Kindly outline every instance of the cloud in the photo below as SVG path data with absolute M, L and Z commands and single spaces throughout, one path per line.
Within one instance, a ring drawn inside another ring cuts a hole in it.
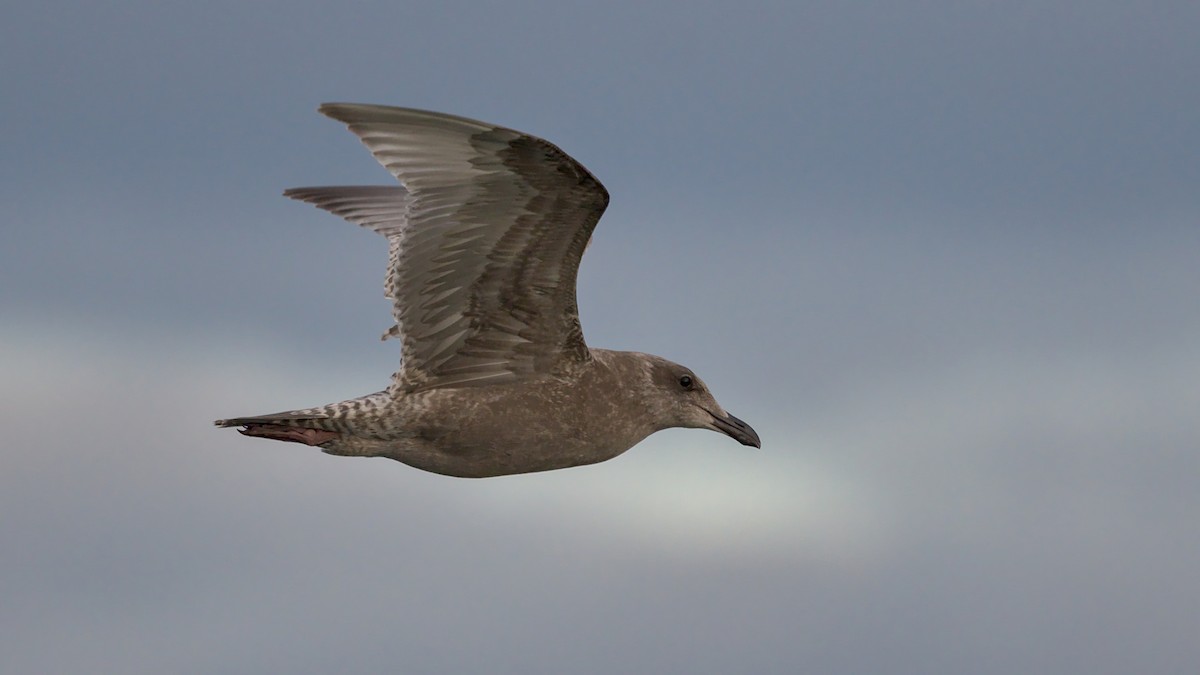
M 1185 657 L 1189 643 L 1173 637 L 1190 599 L 1167 580 L 1187 578 L 1196 561 L 1193 513 L 1196 434 L 1188 423 L 1200 361 L 1190 348 L 1112 364 L 1087 355 L 1061 362 L 995 359 L 946 365 L 941 371 L 879 379 L 869 388 L 847 389 L 800 425 L 779 416 L 763 419 L 764 451 L 746 451 L 699 432 L 665 432 L 607 464 L 549 474 L 480 481 L 447 480 L 386 461 L 328 457 L 304 448 L 253 441 L 207 426 L 217 415 L 326 400 L 329 392 L 361 386 L 358 375 L 281 357 L 272 347 L 203 336 L 130 345 L 111 333 L 80 343 L 33 325 L 3 333 L 5 381 L 0 400 L 18 424 L 8 426 L 2 483 L 5 540 L 12 543 L 4 577 L 7 613 L 24 618 L 4 639 L 23 667 L 99 665 L 115 669 L 216 669 L 235 661 L 257 670 L 293 669 L 338 658 L 367 670 L 403 659 L 413 667 L 531 666 L 534 635 L 551 636 L 556 662 L 657 663 L 717 673 L 747 658 L 762 668 L 809 660 L 830 670 L 877 669 L 890 662 L 952 669 L 986 652 L 995 636 L 1046 652 L 1034 662 L 1101 667 L 1107 658 Z M 1156 628 L 1131 637 L 1117 618 L 1078 623 L 1071 608 L 1082 603 L 1096 614 L 1133 612 Z M 939 662 L 932 635 L 943 635 L 964 646 Z M 872 654 L 846 653 L 848 635 L 875 642 Z

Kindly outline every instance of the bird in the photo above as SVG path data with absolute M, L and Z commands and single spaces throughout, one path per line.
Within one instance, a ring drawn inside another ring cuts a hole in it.
M 214 421 L 218 427 L 235 427 L 246 436 L 305 444 L 336 456 L 386 457 L 422 470 L 453 477 L 478 478 L 546 471 L 597 463 L 617 457 L 656 431 L 677 427 L 716 430 L 747 446 L 762 448 L 755 429 L 720 406 L 705 383 L 691 369 L 653 354 L 588 347 L 581 329 L 576 296 L 577 269 L 609 199 L 608 191 L 590 171 L 554 144 L 532 135 L 464 117 L 417 109 L 368 104 L 325 103 L 319 112 L 348 126 L 399 185 L 308 187 L 285 190 L 284 196 L 306 202 L 384 236 L 390 245 L 385 294 L 393 303 L 393 321 L 381 337 L 400 341 L 401 364 L 384 391 L 319 407 Z

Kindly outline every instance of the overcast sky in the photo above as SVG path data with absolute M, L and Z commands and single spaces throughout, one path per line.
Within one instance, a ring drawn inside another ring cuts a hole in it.
M 14 2 L 0 11 L 0 557 L 0 670 L 7 672 L 219 673 L 432 672 L 559 673 L 1181 673 L 1200 665 L 1200 73 L 1200 3 L 962 2 L 575 3 L 235 2 Z M 613 199 L 581 267 L 579 299 L 590 345 L 653 352 L 695 368 L 726 408 L 756 426 L 764 445 L 757 452 L 710 431 L 669 430 L 605 464 L 542 474 L 472 481 L 434 476 L 388 460 L 340 458 L 213 428 L 212 419 L 321 404 L 382 389 L 399 359 L 396 344 L 377 341 L 390 316 L 381 288 L 387 249 L 378 237 L 278 194 L 288 186 L 387 183 L 391 178 L 344 128 L 314 112 L 326 100 L 431 108 L 517 128 L 556 142 L 604 181 Z

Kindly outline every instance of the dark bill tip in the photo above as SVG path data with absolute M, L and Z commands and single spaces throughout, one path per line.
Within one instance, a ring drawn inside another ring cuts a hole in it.
M 755 430 L 739 418 L 727 413 L 724 417 L 713 415 L 715 429 L 733 438 L 744 445 L 761 449 L 761 441 Z

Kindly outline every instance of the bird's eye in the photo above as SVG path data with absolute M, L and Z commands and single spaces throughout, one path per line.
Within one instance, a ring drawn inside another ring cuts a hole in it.
M 693 389 L 694 385 L 693 378 L 688 375 L 684 375 L 679 378 L 679 383 L 684 389 L 689 390 Z

